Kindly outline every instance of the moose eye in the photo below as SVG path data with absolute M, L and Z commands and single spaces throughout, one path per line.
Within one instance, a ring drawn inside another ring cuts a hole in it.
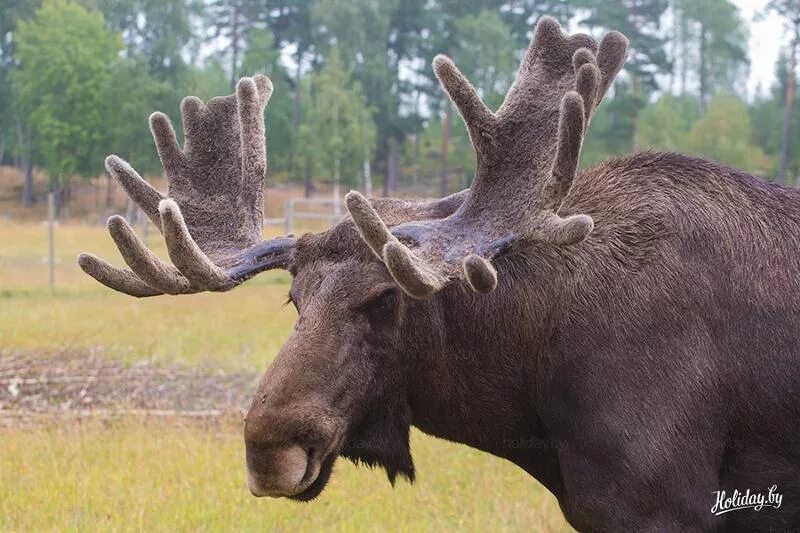
M 398 296 L 397 289 L 392 287 L 385 290 L 366 300 L 360 307 L 362 311 L 370 317 L 378 318 L 385 317 L 392 314 L 396 306 Z

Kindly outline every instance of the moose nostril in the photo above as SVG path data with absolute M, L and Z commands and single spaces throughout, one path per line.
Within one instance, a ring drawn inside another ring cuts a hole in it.
M 248 484 L 252 493 L 257 496 L 287 496 L 295 494 L 305 488 L 317 476 L 317 468 L 310 461 L 309 449 L 299 445 L 292 445 L 281 447 L 255 443 L 248 443 L 247 452 Z

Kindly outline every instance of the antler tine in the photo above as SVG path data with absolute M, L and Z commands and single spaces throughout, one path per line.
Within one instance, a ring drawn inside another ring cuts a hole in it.
M 552 212 L 547 214 L 542 227 L 542 237 L 553 244 L 570 245 L 584 240 L 594 228 L 593 219 L 585 215 L 574 215 L 565 219 L 559 217 L 556 213 L 571 187 L 576 174 L 583 140 L 592 114 L 598 101 L 601 81 L 601 73 L 593 55 L 588 49 L 580 49 L 573 55 L 573 65 L 576 70 L 576 91 L 570 91 L 562 98 L 558 127 L 558 140 L 556 155 L 550 175 L 545 182 L 537 202 L 539 208 Z
M 109 218 L 107 225 L 108 229 L 124 260 L 135 274 L 148 285 L 166 294 L 179 294 L 188 292 L 190 288 L 190 283 L 182 273 L 172 265 L 161 260 L 140 240 L 133 229 L 124 218 L 115 215 Z
M 469 254 L 463 259 L 462 266 L 465 277 L 471 289 L 475 292 L 482 294 L 487 294 L 493 291 L 497 285 L 497 272 L 493 265 L 483 257 L 473 254 Z
M 182 150 L 177 141 L 176 135 L 170 120 L 166 115 L 160 112 L 154 112 L 149 118 L 151 133 L 156 145 L 158 154 L 164 168 L 169 176 L 177 175 L 184 163 L 185 158 Z
M 426 299 L 443 287 L 447 279 L 442 274 L 415 256 L 411 250 L 400 242 L 396 240 L 388 242 L 384 247 L 383 254 L 383 260 L 392 276 L 401 288 L 412 297 L 419 299 Z
M 128 163 L 114 155 L 106 157 L 105 164 L 105 168 L 109 173 L 123 188 L 133 201 L 137 204 L 153 223 L 156 227 L 160 228 L 161 221 L 157 206 L 164 196 L 143 179 Z
M 265 76 L 259 75 L 252 79 L 242 78 L 237 85 L 237 97 L 239 118 L 242 125 L 241 131 L 242 137 L 242 163 L 244 171 L 260 176 L 264 176 L 266 172 L 266 148 L 265 135 L 255 133 L 264 131 L 264 117 L 263 108 L 269 100 L 273 91 L 272 82 Z
M 349 213 L 354 222 L 359 233 L 363 239 L 378 259 L 383 259 L 383 251 L 386 244 L 397 240 L 389 231 L 386 225 L 370 202 L 362 195 L 356 191 L 350 191 L 345 197 L 345 203 Z
M 140 297 L 162 294 L 185 294 L 203 291 L 227 291 L 258 273 L 271 268 L 286 268 L 291 262 L 296 239 L 287 237 L 263 241 L 263 181 L 266 171 L 266 143 L 264 133 L 264 109 L 272 93 L 272 84 L 265 75 L 240 80 L 235 95 L 213 98 L 206 104 L 194 97 L 183 98 L 181 109 L 185 138 L 184 148 L 180 147 L 170 120 L 163 113 L 153 113 L 150 118 L 151 131 L 168 180 L 168 197 L 155 190 L 125 162 L 113 155 L 106 159 L 107 169 L 164 235 L 172 264 L 163 261 L 146 247 L 123 217 L 113 216 L 108 221 L 108 229 L 130 270 L 117 268 L 90 254 L 83 254 L 78 258 L 81 269 L 101 283 L 115 290 Z
M 412 251 L 398 240 L 389 230 L 371 203 L 357 191 L 350 191 L 345 198 L 346 206 L 362 238 L 377 257 L 383 261 L 392 276 L 405 292 L 415 298 L 424 299 L 440 289 L 445 280 L 442 276 L 414 255 Z
M 166 199 L 161 201 L 159 205 L 162 221 L 163 232 L 170 258 L 176 267 L 176 271 L 191 285 L 198 287 L 204 290 L 219 291 L 232 287 L 231 279 L 220 267 L 216 266 L 198 246 L 190 234 L 177 203 L 171 199 Z
M 449 59 L 439 55 L 434 62 L 435 72 L 467 124 L 478 156 L 475 176 L 468 195 L 457 210 L 445 218 L 408 221 L 386 225 L 363 197 L 349 196 L 348 208 L 362 236 L 374 253 L 384 261 L 392 275 L 405 292 L 416 298 L 428 297 L 452 280 L 464 280 L 476 293 L 487 293 L 496 289 L 498 276 L 492 261 L 517 243 L 539 241 L 557 245 L 571 245 L 586 239 L 595 224 L 590 216 L 579 214 L 563 218 L 557 215 L 575 180 L 583 140 L 591 117 L 625 60 L 628 40 L 615 31 L 605 36 L 599 44 L 586 34 L 565 35 L 555 19 L 544 16 L 538 23 L 517 75 L 501 107 L 494 114 L 487 109 L 472 86 Z M 491 137 L 491 145 L 483 140 Z
M 117 268 L 94 255 L 89 253 L 83 253 L 79 255 L 78 261 L 79 265 L 83 271 L 102 284 L 114 290 L 136 297 L 147 297 L 160 295 L 165 293 L 152 288 L 141 280 L 135 273 L 130 270 Z
M 629 40 L 622 34 L 615 31 L 611 31 L 603 37 L 598 48 L 597 59 L 602 78 L 599 93 L 598 103 L 606 93 L 623 66 L 627 58 L 627 52 L 629 44 Z
M 467 126 L 476 130 L 482 130 L 490 128 L 496 121 L 496 116 L 484 103 L 474 87 L 456 66 L 450 58 L 440 54 L 434 58 L 433 65 L 434 71 L 441 85 L 458 108 L 461 115 Z M 474 143 L 480 139 L 473 139 Z

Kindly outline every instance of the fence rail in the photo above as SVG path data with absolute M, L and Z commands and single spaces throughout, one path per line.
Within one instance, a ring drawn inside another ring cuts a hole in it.
M 280 218 L 269 218 L 264 220 L 264 225 L 268 226 L 272 225 L 276 226 L 283 225 L 285 229 L 285 234 L 292 234 L 296 225 L 296 220 L 323 220 L 328 221 L 331 225 L 341 219 L 344 213 L 344 205 L 342 201 L 338 199 L 316 199 L 294 198 L 287 201 L 284 205 L 284 217 Z M 328 212 L 319 209 L 320 207 L 329 209 Z

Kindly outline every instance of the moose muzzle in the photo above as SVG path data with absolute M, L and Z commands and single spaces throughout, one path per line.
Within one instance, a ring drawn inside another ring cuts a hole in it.
M 257 497 L 269 496 L 274 497 L 286 497 L 300 494 L 314 482 L 319 474 L 320 468 L 319 458 L 315 457 L 312 449 L 307 449 L 298 445 L 283 445 L 261 444 L 246 439 L 246 455 L 248 474 L 248 486 L 252 494 Z

